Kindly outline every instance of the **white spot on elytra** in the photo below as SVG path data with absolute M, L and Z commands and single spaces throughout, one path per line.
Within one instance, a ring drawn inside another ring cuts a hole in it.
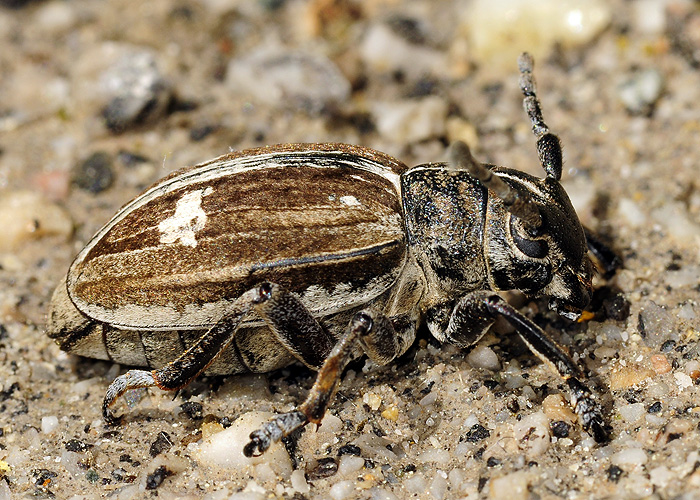
M 213 190 L 210 186 L 204 189 L 192 191 L 184 195 L 177 201 L 175 213 L 170 217 L 162 221 L 158 226 L 160 233 L 160 242 L 164 244 L 176 243 L 179 239 L 180 244 L 194 248 L 197 244 L 195 237 L 196 233 L 204 228 L 206 223 L 207 217 L 201 206 L 203 197 L 211 194 Z
M 347 196 L 343 196 L 339 199 L 342 204 L 349 206 L 358 206 L 362 204 L 357 200 L 357 198 L 356 197 L 349 195 Z

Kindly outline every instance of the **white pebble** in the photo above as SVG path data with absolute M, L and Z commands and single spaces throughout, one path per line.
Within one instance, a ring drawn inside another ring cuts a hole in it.
M 354 474 L 360 470 L 361 470 L 364 465 L 364 460 L 362 457 L 351 455 L 343 455 L 340 459 L 338 466 L 338 470 L 337 474 L 342 477 L 345 477 Z
M 555 44 L 570 47 L 587 43 L 609 24 L 612 14 L 610 5 L 602 0 L 541 0 L 537 2 L 526 0 L 475 0 L 464 13 L 464 21 L 470 36 L 470 45 L 471 53 L 477 62 L 482 63 L 485 68 L 512 69 L 517 56 L 524 50 L 532 53 L 536 60 L 544 58 Z
M 41 423 L 41 427 L 42 433 L 47 434 L 52 433 L 58 426 L 59 422 L 57 416 L 49 416 L 45 417 L 42 417 Z
M 37 239 L 45 236 L 56 235 L 66 239 L 70 236 L 73 230 L 73 224 L 66 211 L 57 205 L 43 198 L 39 193 L 27 191 L 17 191 L 4 194 L 0 200 L 0 224 L 3 236 L 0 240 L 0 251 L 10 251 L 26 240 Z
M 330 488 L 329 492 L 329 496 L 334 500 L 343 500 L 347 498 L 353 494 L 355 488 L 353 481 L 348 480 L 344 480 L 336 483 Z
M 688 375 L 684 373 L 680 372 L 674 372 L 674 376 L 676 383 L 678 386 L 679 390 L 683 390 L 689 387 L 693 387 L 693 382 L 692 378 Z
M 672 472 L 667 466 L 661 465 L 649 471 L 649 476 L 652 483 L 656 486 L 660 488 L 664 488 L 673 480 L 677 478 L 677 475 Z
M 273 443 L 268 451 L 259 457 L 248 458 L 243 455 L 243 448 L 248 443 L 250 433 L 260 428 L 273 414 L 268 412 L 253 411 L 242 415 L 228 428 L 209 437 L 204 441 L 197 452 L 197 459 L 204 463 L 225 469 L 234 470 L 242 470 L 249 469 L 252 473 L 253 467 L 262 464 L 268 464 L 274 472 L 286 479 L 290 477 L 292 470 L 292 466 L 290 458 L 282 443 Z
M 403 485 L 407 492 L 411 494 L 418 495 L 422 495 L 425 491 L 427 487 L 427 483 L 425 479 L 422 474 L 417 472 L 413 476 L 408 478 L 403 481 Z
M 640 227 L 647 223 L 647 218 L 645 214 L 641 209 L 637 203 L 627 198 L 622 198 L 618 201 L 617 214 L 620 219 L 624 221 L 632 227 Z
M 492 500 L 525 500 L 529 498 L 528 485 L 530 481 L 530 475 L 524 471 L 517 471 L 495 479 L 490 480 L 489 497 Z
M 306 480 L 304 472 L 300 469 L 296 469 L 298 470 L 293 471 L 290 477 L 290 481 L 293 489 L 297 492 L 302 494 L 306 494 L 310 492 L 310 487 Z
M 433 479 L 428 488 L 428 492 L 431 496 L 437 500 L 442 500 L 445 496 L 448 486 L 446 477 L 442 471 L 437 471 Z
M 611 455 L 611 463 L 618 466 L 625 466 L 644 465 L 648 459 L 646 452 L 640 448 L 628 448 Z
M 451 455 L 448 451 L 443 449 L 431 448 L 421 453 L 417 456 L 416 460 L 421 463 L 436 463 L 442 465 L 447 465 L 451 459 Z
M 518 422 L 514 426 L 513 430 L 515 439 L 518 441 L 520 449 L 524 450 L 527 457 L 532 458 L 536 457 L 545 452 L 550 445 L 550 439 L 549 420 L 543 411 L 539 411 L 525 416 Z
M 379 134 L 386 139 L 402 143 L 414 143 L 443 135 L 445 131 L 445 124 L 448 108 L 446 101 L 436 96 L 429 96 L 424 98 L 409 101 L 391 102 L 376 102 L 372 108 L 372 111 Z
M 640 419 L 644 415 L 645 411 L 644 404 L 642 403 L 634 403 L 630 404 L 623 405 L 619 407 L 619 412 L 623 419 L 628 423 L 633 423 Z
M 477 345 L 467 356 L 467 360 L 470 365 L 475 368 L 485 369 L 493 371 L 497 371 L 501 369 L 501 363 L 496 353 L 490 347 L 483 345 Z

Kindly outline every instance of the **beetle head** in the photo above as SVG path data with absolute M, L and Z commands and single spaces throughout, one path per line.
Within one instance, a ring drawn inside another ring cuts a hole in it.
M 475 161 L 465 144 L 458 143 L 453 147 L 450 162 L 455 170 L 466 170 L 489 190 L 484 243 L 484 248 L 490 284 L 494 290 L 519 290 L 531 297 L 550 297 L 550 307 L 565 317 L 576 319 L 582 309 L 588 305 L 592 292 L 591 280 L 592 266 L 588 257 L 585 234 L 567 194 L 559 182 L 561 170 L 544 167 L 547 174 L 543 179 L 515 170 L 484 165 Z

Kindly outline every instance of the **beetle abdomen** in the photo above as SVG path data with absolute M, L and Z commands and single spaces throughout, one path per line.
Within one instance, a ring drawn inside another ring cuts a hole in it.
M 147 329 L 199 329 L 217 323 L 229 302 L 262 281 L 273 281 L 299 294 L 312 312 L 321 317 L 364 303 L 384 292 L 395 280 L 405 258 L 406 246 L 395 166 L 378 163 L 369 150 L 357 149 L 351 152 L 312 151 L 260 154 L 226 157 L 166 179 L 124 207 L 93 239 L 74 261 L 68 276 L 68 294 L 80 311 L 97 321 L 124 328 Z

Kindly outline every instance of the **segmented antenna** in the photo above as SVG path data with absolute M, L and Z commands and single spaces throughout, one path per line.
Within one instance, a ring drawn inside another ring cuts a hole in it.
M 520 193 L 511 187 L 489 169 L 485 167 L 474 158 L 468 146 L 463 141 L 455 141 L 449 149 L 449 166 L 456 171 L 465 171 L 475 178 L 484 186 L 501 199 L 506 209 L 513 215 L 520 219 L 527 228 L 536 229 L 541 225 L 541 218 L 538 208 L 529 196 Z
M 530 53 L 522 53 L 518 59 L 518 65 L 520 73 L 519 85 L 524 97 L 523 106 L 532 124 L 532 130 L 537 139 L 537 150 L 540 162 L 548 177 L 561 180 L 563 163 L 561 145 L 558 137 L 550 131 L 543 119 L 540 102 L 537 97 L 535 80 L 533 74 L 534 61 Z

